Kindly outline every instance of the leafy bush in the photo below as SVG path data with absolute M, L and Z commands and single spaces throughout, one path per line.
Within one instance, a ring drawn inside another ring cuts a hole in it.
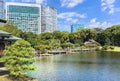
M 106 45 L 102 47 L 102 50 L 108 50 L 110 48 L 108 47 L 110 46 Z
M 3 53 L 4 53 L 4 55 L 2 58 L 4 63 L 5 61 L 5 66 L 9 71 L 11 76 L 19 77 L 24 75 L 26 74 L 28 70 L 35 70 L 36 67 L 32 65 L 31 64 L 35 61 L 34 57 L 35 53 L 35 50 L 31 47 L 30 43 L 26 42 L 28 41 L 21 40 L 16 41 L 13 45 L 6 47 L 6 48 Z
M 87 44 L 84 46 L 89 47 L 97 47 L 99 45 L 95 44 Z
M 109 49 L 114 50 L 115 47 L 114 46 L 110 46 L 106 45 L 102 47 L 102 50 L 108 50 Z
M 81 49 L 85 49 L 87 47 L 85 46 L 80 46 Z
M 96 48 L 96 51 L 100 51 L 100 47 L 98 45 Z
M 108 47 L 112 50 L 114 50 L 116 48 L 113 46 Z
M 37 45 L 33 48 L 40 50 L 46 50 L 44 49 L 50 50 L 51 48 L 51 46 L 47 45 Z

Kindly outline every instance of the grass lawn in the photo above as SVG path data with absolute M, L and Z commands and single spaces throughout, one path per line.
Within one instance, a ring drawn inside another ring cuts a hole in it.
M 120 52 L 120 47 L 115 47 L 113 50 L 109 49 L 107 51 L 119 52 Z

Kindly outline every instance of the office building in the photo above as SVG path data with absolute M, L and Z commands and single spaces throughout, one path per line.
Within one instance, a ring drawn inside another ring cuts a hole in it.
M 83 24 L 74 24 L 72 25 L 71 26 L 71 32 L 74 32 L 78 30 L 79 29 L 81 29 L 85 28 Z
M 56 30 L 57 26 L 57 10 L 54 8 L 47 6 L 42 6 L 42 7 L 38 4 L 33 4 L 17 3 L 13 3 L 10 2 L 6 3 L 6 19 L 10 22 L 14 24 L 20 29 L 26 32 L 32 32 L 38 34 L 48 32 L 52 32 Z
M 56 30 L 57 26 L 57 10 L 55 8 L 47 6 L 42 6 L 41 9 L 41 33 L 48 32 L 52 32 Z
M 40 23 L 41 19 L 41 15 L 40 17 L 41 10 L 41 6 L 37 4 L 30 4 L 20 3 L 16 3 L 8 2 L 10 3 L 6 3 L 6 18 L 7 20 L 15 25 L 20 29 L 25 32 L 32 32 L 37 34 L 41 33 L 41 21 Z
M 2 0 L 0 0 L 0 18 L 2 21 L 5 17 L 4 10 L 4 1 Z M 0 24 L 1 24 L 1 23 L 0 22 Z

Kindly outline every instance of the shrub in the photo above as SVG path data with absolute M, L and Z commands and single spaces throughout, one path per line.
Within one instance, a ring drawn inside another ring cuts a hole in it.
M 108 47 L 110 46 L 106 45 L 102 47 L 102 50 L 108 50 L 110 48 Z
M 25 75 L 28 70 L 35 70 L 36 67 L 31 65 L 35 60 L 34 58 L 35 52 L 35 50 L 31 47 L 30 43 L 26 42 L 28 41 L 21 40 L 16 41 L 13 45 L 6 47 L 6 48 L 3 53 L 4 53 L 4 55 L 2 58 L 4 63 L 5 61 L 5 66 L 9 71 L 11 76 L 18 77 Z
M 89 47 L 97 47 L 99 45 L 95 44 L 87 44 L 84 46 Z
M 108 47 L 112 50 L 114 50 L 116 48 L 113 46 Z

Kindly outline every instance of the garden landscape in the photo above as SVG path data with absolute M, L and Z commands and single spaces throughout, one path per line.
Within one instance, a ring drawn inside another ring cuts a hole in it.
M 69 80 L 70 81 L 74 81 L 72 80 L 78 81 L 76 80 L 81 81 L 81 80 L 86 81 L 90 80 L 94 81 L 99 80 L 104 81 L 109 80 L 107 81 L 113 80 L 118 81 L 119 79 L 119 70 L 120 46 L 119 38 L 120 36 L 120 25 L 115 25 L 104 30 L 102 29 L 97 28 L 93 29 L 89 29 L 89 28 L 77 30 L 77 31 L 72 33 L 66 32 L 54 31 L 53 33 L 49 33 L 49 32 L 37 35 L 38 34 L 34 34 L 31 32 L 24 32 L 18 29 L 12 24 L 7 23 L 0 27 L 1 31 L 2 30 L 10 33 L 15 36 L 16 36 L 22 39 L 20 39 L 14 43 L 14 42 L 10 45 L 6 46 L 5 50 L 3 51 L 3 55 L 1 56 L 2 60 L 0 60 L 5 62 L 5 67 L 10 70 L 6 73 L 10 73 L 9 77 L 13 77 L 14 76 L 13 80 L 17 78 L 19 78 L 17 80 L 23 81 L 28 79 L 29 80 L 28 76 L 31 77 L 30 81 L 32 80 L 45 81 L 51 81 L 51 79 L 53 79 L 52 81 L 62 80 L 63 81 Z M 59 51 L 63 50 L 67 52 L 64 54 L 49 54 L 48 51 Z M 92 74 L 87 78 L 83 78 L 89 73 Z M 9 76 L 7 75 L 5 74 L 0 77 L 2 79 L 3 77 Z M 70 76 L 76 77 L 74 78 L 70 78 Z M 20 78 L 24 76 L 23 80 Z M 114 78 L 110 76 L 114 76 L 116 78 Z M 31 70 L 36 70 L 34 71 L 29 71 Z M 98 75 L 102 74 L 102 76 Z M 26 77 L 23 75 L 27 75 Z M 80 76 L 82 77 L 77 77 Z M 7 80 L 10 81 L 12 80 Z
M 0 81 L 120 81 L 120 15 L 120 0 L 0 0 Z

